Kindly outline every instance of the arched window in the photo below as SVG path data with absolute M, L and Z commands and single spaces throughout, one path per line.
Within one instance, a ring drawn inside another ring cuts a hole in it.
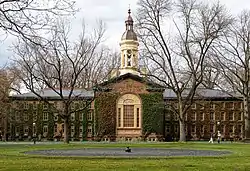
M 127 66 L 132 66 L 132 54 L 131 50 L 128 50 L 127 53 Z
M 125 94 L 119 98 L 117 106 L 117 124 L 118 128 L 140 128 L 141 126 L 141 101 L 139 97 L 133 94 Z

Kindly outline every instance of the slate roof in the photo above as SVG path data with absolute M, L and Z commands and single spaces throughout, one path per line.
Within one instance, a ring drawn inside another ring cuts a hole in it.
M 227 93 L 220 90 L 212 89 L 199 88 L 198 90 L 197 88 L 196 95 L 195 94 L 194 98 L 209 98 L 213 99 L 218 98 L 216 99 L 221 98 L 225 99 L 229 98 L 231 98 L 235 97 Z M 166 99 L 174 99 L 176 98 L 176 94 L 174 93 L 172 89 L 165 89 L 164 93 L 163 94 L 163 98 Z M 186 91 L 186 96 L 188 92 L 189 91 Z M 185 94 L 185 89 L 184 92 Z
M 94 97 L 94 91 L 90 91 L 83 89 L 75 89 L 72 94 L 71 97 L 72 98 L 85 99 L 89 99 Z M 51 89 L 45 89 L 38 92 L 43 98 L 50 99 L 61 99 L 59 95 L 54 91 Z M 28 93 L 19 94 L 10 96 L 10 98 L 19 99 L 39 99 L 39 97 L 33 93 L 32 92 L 28 92 Z M 69 89 L 64 89 L 63 92 L 63 96 L 64 98 L 68 98 L 70 91 Z M 59 89 L 56 90 L 59 92 Z
M 211 89 L 199 88 L 196 93 L 195 98 L 202 99 L 206 98 L 209 99 L 228 99 L 236 97 L 222 91 L 214 89 Z M 132 78 L 138 81 L 144 82 L 149 85 L 158 88 L 163 89 L 157 84 L 152 83 L 154 82 L 148 82 L 142 78 L 141 77 L 130 74 L 125 74 L 125 75 L 118 77 L 102 83 L 101 86 L 104 86 L 111 83 L 114 83 L 120 80 L 128 78 Z M 94 92 L 93 90 L 79 89 L 75 89 L 72 94 L 72 98 L 83 99 L 90 99 L 94 97 Z M 58 100 L 61 99 L 58 94 L 54 91 L 50 89 L 45 89 L 39 92 L 39 93 L 43 98 L 50 99 Z M 15 99 L 39 99 L 39 97 L 33 93 L 32 92 L 28 92 L 28 93 L 19 94 L 15 95 L 11 95 L 10 98 Z M 170 89 L 165 89 L 163 93 L 163 98 L 166 99 L 176 99 L 176 94 Z M 70 91 L 69 89 L 65 89 L 64 88 L 63 93 L 64 98 L 68 98 Z M 185 92 L 188 93 L 188 91 Z

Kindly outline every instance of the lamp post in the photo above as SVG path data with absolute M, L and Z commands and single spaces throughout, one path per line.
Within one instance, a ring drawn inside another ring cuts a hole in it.
M 220 121 L 217 122 L 217 127 L 219 128 L 217 128 L 219 132 L 220 130 Z
M 217 140 L 219 144 L 221 140 L 220 126 L 220 121 L 217 122 L 217 128 L 218 126 L 217 131 Z
M 36 126 L 35 128 L 36 124 L 34 121 L 33 126 L 33 143 L 36 144 Z

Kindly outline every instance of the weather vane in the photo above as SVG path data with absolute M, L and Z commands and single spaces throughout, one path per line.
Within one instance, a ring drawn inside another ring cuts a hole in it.
M 128 12 L 130 15 L 131 12 L 130 5 L 129 3 L 129 8 Z

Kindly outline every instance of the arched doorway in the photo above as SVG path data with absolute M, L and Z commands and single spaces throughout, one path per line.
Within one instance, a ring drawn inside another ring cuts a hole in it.
M 116 128 L 117 139 L 129 140 L 136 139 L 140 137 L 142 133 L 142 119 L 141 100 L 137 95 L 131 94 L 124 94 L 118 99 L 117 104 L 117 130 Z

